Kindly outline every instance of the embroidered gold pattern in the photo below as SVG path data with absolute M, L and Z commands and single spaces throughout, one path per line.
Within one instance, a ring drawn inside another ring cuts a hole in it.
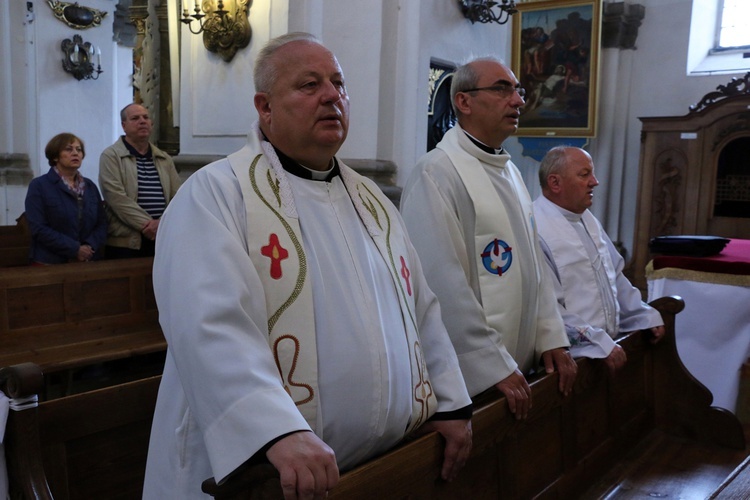
M 425 416 L 429 414 L 429 400 L 434 394 L 431 384 L 427 378 L 427 368 L 421 354 L 421 347 L 418 341 L 415 341 L 410 357 L 410 363 L 416 367 L 419 380 L 412 380 L 414 391 L 413 396 L 420 406 L 421 410 L 412 428 L 416 428 L 425 420 Z M 358 184 L 358 193 L 365 207 L 378 223 L 380 228 L 385 231 L 385 239 L 389 262 L 393 275 L 399 277 L 391 246 L 391 220 L 387 209 L 365 184 Z M 407 310 L 415 331 L 419 331 L 401 279 L 396 279 L 402 302 Z M 385 229 L 381 224 L 378 215 L 378 211 L 382 212 Z M 411 354 L 415 356 L 411 360 Z
M 277 206 L 281 207 L 281 201 L 279 191 L 279 180 L 277 179 L 274 180 L 270 169 L 266 173 L 267 180 L 276 198 Z
M 291 227 L 285 219 L 268 201 L 261 191 L 256 181 L 256 171 L 257 165 L 262 155 L 258 154 L 251 163 L 249 170 L 250 181 L 253 189 L 260 199 L 271 211 L 279 220 L 286 231 L 293 244 L 299 263 L 299 271 L 293 291 L 284 303 L 280 306 L 278 310 L 271 314 L 268 321 L 268 331 L 270 335 L 278 319 L 299 296 L 304 285 L 306 277 L 306 258 L 300 242 Z M 269 169 L 266 179 L 270 187 L 280 204 L 278 181 L 274 177 Z
M 421 404 L 422 408 L 420 416 L 415 425 L 415 428 L 419 426 L 426 415 L 429 415 L 429 398 L 434 395 L 433 389 L 430 381 L 426 379 L 425 374 L 427 370 L 425 362 L 421 352 L 421 347 L 419 342 L 415 342 L 414 346 L 415 362 L 416 360 L 419 376 L 419 382 L 415 385 L 414 396 L 415 400 Z
M 376 209 L 372 201 L 363 197 L 361 192 L 358 189 L 358 195 L 363 204 L 363 205 L 373 218 L 377 224 L 380 229 L 383 230 L 382 224 L 381 223 Z M 371 192 L 368 194 L 372 194 Z
M 357 187 L 366 190 L 367 201 L 363 196 L 360 190 L 358 189 L 359 196 L 369 211 L 377 221 L 377 209 L 372 200 L 377 204 L 384 217 L 386 225 L 385 230 L 378 221 L 378 224 L 386 234 L 385 240 L 388 253 L 389 263 L 394 276 L 400 276 L 392 252 L 390 239 L 391 233 L 391 222 L 390 217 L 386 209 L 379 200 L 366 185 L 360 183 Z M 400 293 L 408 311 L 410 319 L 416 330 L 417 324 L 414 318 L 401 280 L 397 278 Z

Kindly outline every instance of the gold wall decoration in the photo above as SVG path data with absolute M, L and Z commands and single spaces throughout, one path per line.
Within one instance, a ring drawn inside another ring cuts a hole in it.
M 189 9 L 184 7 L 182 20 L 193 34 L 203 34 L 203 41 L 206 49 L 219 55 L 224 61 L 229 62 L 240 48 L 248 47 L 252 34 L 248 18 L 249 10 L 252 0 L 203 0 L 202 4 L 195 0 L 194 14 L 189 14 Z M 192 21 L 197 20 L 197 30 L 193 29 Z
M 47 0 L 48 4 L 57 18 L 72 28 L 81 30 L 99 26 L 103 18 L 107 13 L 90 7 L 82 6 L 77 3 L 63 2 L 56 0 Z

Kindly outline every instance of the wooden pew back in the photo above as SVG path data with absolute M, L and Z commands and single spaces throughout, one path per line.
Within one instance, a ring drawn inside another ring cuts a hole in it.
M 627 366 L 615 378 L 608 376 L 603 363 L 584 359 L 578 361 L 579 372 L 573 394 L 565 399 L 558 390 L 558 374 L 544 375 L 531 382 L 534 404 L 527 420 L 517 421 L 508 410 L 505 399 L 492 390 L 475 399 L 473 451 L 467 465 L 456 480 L 448 484 L 439 478 L 443 451 L 442 438 L 433 432 L 345 473 L 329 499 L 404 498 L 419 499 L 576 498 L 656 430 L 742 449 L 745 443 L 740 424 L 730 413 L 710 406 L 711 394 L 681 366 L 674 341 L 674 316 L 683 306 L 681 301 L 665 297 L 651 304 L 661 311 L 667 326 L 666 338 L 656 346 L 649 343 L 645 332 L 636 332 L 618 340 L 629 356 Z M 22 492 L 29 498 L 110 498 L 115 491 L 120 498 L 140 498 L 149 431 L 160 376 L 147 379 L 40 403 L 39 407 L 11 412 L 6 438 L 6 455 L 10 468 L 12 495 Z M 211 480 L 204 482 L 204 490 L 221 499 L 239 498 L 280 499 L 281 495 L 277 472 L 270 466 L 242 469 L 219 487 Z M 42 375 L 36 366 L 27 364 L 0 370 L 0 389 L 18 399 L 40 390 Z
M 627 365 L 614 377 L 609 377 L 603 362 L 578 359 L 578 374 L 573 394 L 566 398 L 558 391 L 558 374 L 545 375 L 531 382 L 533 405 L 527 420 L 517 421 L 509 411 L 504 397 L 493 389 L 475 399 L 475 412 L 473 418 L 473 449 L 469 460 L 457 479 L 448 484 L 440 479 L 443 445 L 442 438 L 434 433 L 422 437 L 342 475 L 340 482 L 329 494 L 329 499 L 372 498 L 447 499 L 466 498 L 477 499 L 578 498 L 633 450 L 657 431 L 740 449 L 745 446 L 741 425 L 731 412 L 711 407 L 711 393 L 686 371 L 679 359 L 674 338 L 674 318 L 684 305 L 681 299 L 663 298 L 652 303 L 662 314 L 667 332 L 665 340 L 655 345 L 650 344 L 647 332 L 635 332 L 617 340 L 627 353 Z M 282 499 L 278 475 L 273 467 L 256 466 L 239 470 L 219 487 L 211 478 L 203 483 L 203 490 L 218 499 Z
M 29 264 L 30 243 L 31 237 L 25 215 L 24 213 L 16 220 L 17 224 L 12 226 L 0 226 L 0 268 L 6 267 L 25 266 Z
M 161 375 L 127 383 L 40 403 L 38 407 L 11 412 L 6 433 L 6 459 L 8 467 L 11 498 L 46 499 L 141 498 L 151 423 Z M 37 365 L 27 363 L 0 370 L 0 389 L 13 398 L 23 398 L 38 391 L 42 384 L 42 374 Z
M 153 258 L 144 258 L 65 264 L 50 266 L 0 269 L 0 366 L 8 366 L 28 361 L 36 363 L 47 373 L 130 356 L 164 350 L 166 346 L 159 324 L 151 277 Z

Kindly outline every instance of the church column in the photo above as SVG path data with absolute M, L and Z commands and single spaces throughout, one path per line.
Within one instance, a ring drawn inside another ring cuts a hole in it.
M 163 1 L 156 9 L 158 23 L 160 47 L 158 59 L 159 87 L 159 115 L 158 146 L 169 154 L 175 157 L 179 152 L 179 127 L 175 127 L 173 110 L 171 60 L 169 48 L 169 37 L 168 2 Z

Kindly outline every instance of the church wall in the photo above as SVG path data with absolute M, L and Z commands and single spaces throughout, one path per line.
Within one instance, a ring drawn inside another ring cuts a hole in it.
M 638 49 L 632 53 L 632 71 L 619 75 L 620 80 L 630 85 L 630 101 L 627 130 L 623 131 L 621 140 L 625 141 L 626 163 L 623 174 L 623 203 L 617 214 L 611 214 L 619 217 L 619 234 L 614 234 L 613 239 L 621 239 L 631 250 L 635 226 L 641 123 L 638 117 L 661 116 L 681 116 L 688 113 L 690 105 L 698 103 L 704 95 L 738 75 L 686 76 L 687 54 L 692 6 L 692 0 L 640 0 L 647 10 L 639 33 L 637 44 Z
M 1 0 L 0 13 L 8 14 L 8 30 L 0 39 L 3 43 L 0 65 L 3 69 L 2 92 L 5 107 L 0 134 L 0 154 L 27 155 L 32 176 L 38 176 L 49 169 L 43 148 L 53 136 L 62 132 L 71 132 L 79 136 L 85 143 L 87 155 L 81 168 L 83 175 L 94 180 L 98 178 L 98 157 L 102 150 L 113 142 L 120 132 L 119 110 L 132 96 L 131 76 L 132 62 L 129 50 L 118 48 L 112 40 L 113 2 L 108 0 L 87 0 L 85 6 L 108 12 L 100 26 L 81 30 L 73 29 L 54 17 L 52 10 L 44 1 L 32 1 L 32 10 L 28 12 L 25 1 Z M 77 80 L 63 70 L 61 43 L 76 34 L 102 50 L 102 72 L 98 80 Z M 14 224 L 17 217 L 24 211 L 25 185 L 3 187 L 0 197 L 4 218 L 1 224 Z

